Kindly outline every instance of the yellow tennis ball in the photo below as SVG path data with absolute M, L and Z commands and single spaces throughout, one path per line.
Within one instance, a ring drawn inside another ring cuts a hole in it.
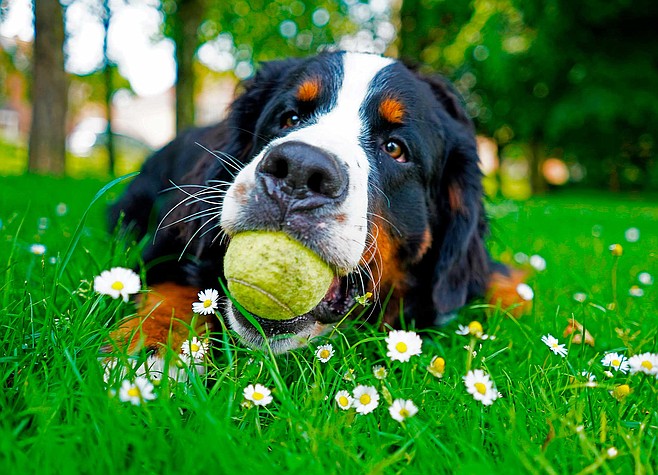
M 233 298 L 248 311 L 262 318 L 274 320 L 287 320 L 303 314 L 314 308 L 325 296 L 334 278 L 334 272 L 316 253 L 282 232 L 249 231 L 237 234 L 232 237 L 224 258 L 224 272 L 229 291 Z

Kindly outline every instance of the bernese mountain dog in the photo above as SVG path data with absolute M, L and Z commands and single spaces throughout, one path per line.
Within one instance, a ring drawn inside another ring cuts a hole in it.
M 418 328 L 447 323 L 468 300 L 486 295 L 488 288 L 493 290 L 492 300 L 506 307 L 519 299 L 514 289 L 522 277 L 491 259 L 484 245 L 487 228 L 474 128 L 452 87 L 440 77 L 427 77 L 394 59 L 363 53 L 327 52 L 311 58 L 266 62 L 255 76 L 244 83 L 225 120 L 214 126 L 189 130 L 150 157 L 110 213 L 111 225 L 132 226 L 140 238 L 158 229 L 143 254 L 149 291 L 140 301 L 140 317 L 125 321 L 114 335 L 132 349 L 142 348 L 158 352 L 168 344 L 175 348 L 189 338 L 190 322 L 194 321 L 198 332 L 220 327 L 216 316 L 193 318 L 191 307 L 200 289 L 218 288 L 223 275 L 223 256 L 231 236 L 249 230 L 283 231 L 314 251 L 335 270 L 337 276 L 324 298 L 314 309 L 291 320 L 277 321 L 255 315 L 274 352 L 283 352 L 305 345 L 309 339 L 329 331 L 356 303 L 356 297 L 370 291 L 373 295 L 372 318 L 383 316 L 383 322 L 395 326 L 401 314 Z M 262 347 L 263 335 L 227 300 L 221 311 L 231 329 L 249 346 Z

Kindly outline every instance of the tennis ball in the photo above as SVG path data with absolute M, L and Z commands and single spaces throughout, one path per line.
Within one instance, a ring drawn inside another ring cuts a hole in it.
M 286 320 L 305 313 L 314 308 L 326 294 L 334 278 L 333 270 L 314 252 L 282 232 L 249 231 L 236 234 L 232 238 L 224 258 L 224 272 L 230 293 L 237 302 L 250 312 L 260 317 L 273 320 Z

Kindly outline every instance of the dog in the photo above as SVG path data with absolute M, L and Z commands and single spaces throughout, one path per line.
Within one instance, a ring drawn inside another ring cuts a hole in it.
M 189 337 L 190 325 L 194 320 L 197 332 L 219 327 L 216 316 L 192 316 L 191 305 L 200 289 L 219 288 L 218 280 L 223 278 L 223 256 L 232 235 L 253 230 L 282 231 L 310 248 L 335 270 L 336 277 L 324 299 L 312 310 L 291 320 L 277 321 L 254 314 L 274 352 L 281 353 L 304 345 L 311 339 L 328 331 L 357 303 L 357 297 L 370 291 L 374 303 L 369 314 L 394 327 L 402 314 L 418 328 L 446 324 L 467 301 L 489 294 L 490 301 L 506 306 L 521 300 L 515 290 L 523 276 L 492 260 L 484 245 L 488 230 L 474 128 L 454 89 L 442 77 L 428 77 L 396 60 L 376 55 L 346 52 L 326 52 L 310 58 L 266 62 L 243 87 L 221 124 L 188 130 L 150 157 L 109 214 L 112 228 L 119 222 L 134 229 L 139 239 L 159 228 L 143 255 L 150 292 L 140 301 L 140 317 L 124 322 L 115 335 L 133 350 L 140 348 L 158 352 L 168 344 L 175 348 Z M 222 312 L 229 325 L 248 346 L 263 347 L 265 343 L 260 332 L 228 300 Z

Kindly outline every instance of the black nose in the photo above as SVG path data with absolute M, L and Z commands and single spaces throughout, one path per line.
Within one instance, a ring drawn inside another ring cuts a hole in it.
M 293 141 L 278 145 L 269 150 L 263 158 L 257 168 L 257 174 L 264 184 L 266 192 L 275 199 L 288 201 L 296 208 L 314 208 L 330 202 L 335 202 L 343 196 L 347 187 L 348 180 L 346 171 L 342 168 L 333 154 L 308 144 Z

